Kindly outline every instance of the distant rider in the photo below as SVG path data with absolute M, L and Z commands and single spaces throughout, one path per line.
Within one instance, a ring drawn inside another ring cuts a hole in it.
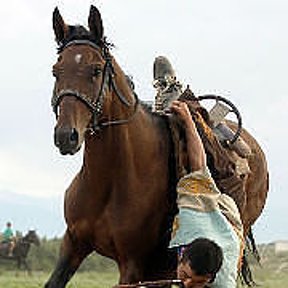
M 13 251 L 15 244 L 15 240 L 11 222 L 7 222 L 6 225 L 6 227 L 3 233 L 2 234 L 3 239 L 2 242 L 4 244 L 8 244 L 8 256 L 11 257 L 13 256 Z

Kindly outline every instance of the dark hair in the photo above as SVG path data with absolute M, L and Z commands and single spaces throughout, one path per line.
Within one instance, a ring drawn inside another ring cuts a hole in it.
M 209 274 L 212 276 L 211 283 L 215 278 L 217 273 L 220 269 L 222 265 L 223 259 L 223 253 L 221 248 L 214 242 L 208 239 L 204 238 L 197 238 L 188 245 L 184 249 L 182 257 L 180 260 L 180 262 L 188 263 L 190 267 L 197 275 L 202 276 Z

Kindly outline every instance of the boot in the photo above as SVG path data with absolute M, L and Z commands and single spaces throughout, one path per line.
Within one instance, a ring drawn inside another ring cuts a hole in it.
M 159 113 L 163 113 L 165 109 L 169 108 L 171 102 L 177 99 L 182 93 L 181 89 L 182 85 L 176 79 L 175 72 L 171 64 L 167 58 L 163 56 L 160 56 L 155 59 L 153 67 L 153 75 L 154 79 L 153 84 L 157 91 L 156 97 L 155 98 L 154 111 Z

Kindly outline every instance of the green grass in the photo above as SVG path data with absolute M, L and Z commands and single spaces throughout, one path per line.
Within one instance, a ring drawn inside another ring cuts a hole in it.
M 273 247 L 265 246 L 264 248 L 260 246 L 260 253 L 262 257 L 262 268 L 251 258 L 249 263 L 252 263 L 252 270 L 255 279 L 260 288 L 284 288 L 288 287 L 288 253 L 279 255 L 275 255 Z M 71 280 L 67 286 L 67 288 L 111 288 L 118 282 L 118 274 L 115 266 L 108 265 L 109 271 L 104 264 L 103 268 L 100 264 L 107 263 L 102 261 L 97 267 L 101 270 L 111 272 L 93 272 L 98 269 L 90 269 L 84 272 L 78 271 Z M 26 272 L 17 272 L 5 269 L 6 268 L 0 264 L 0 288 L 34 288 L 43 287 L 45 283 L 48 279 L 50 274 L 46 272 L 33 272 L 32 277 L 28 276 Z M 87 261 L 86 266 L 91 268 Z
M 49 277 L 49 273 L 33 272 L 32 276 L 28 276 L 27 273 L 21 272 L 5 271 L 0 272 L 0 287 L 3 288 L 37 288 L 41 287 L 42 288 Z M 116 284 L 117 284 L 118 278 L 117 273 L 112 273 L 86 272 L 81 273 L 77 273 L 71 280 L 67 286 L 67 288 L 110 288 Z
M 284 288 L 288 287 L 288 277 L 287 273 L 282 272 L 278 273 L 278 272 L 265 271 L 265 269 L 263 270 L 262 271 L 257 269 L 255 275 L 256 283 L 262 288 Z
M 27 275 L 27 273 L 22 272 L 6 271 L 2 271 L 0 274 L 0 287 L 3 288 L 43 288 L 44 284 L 49 277 L 48 273 L 37 272 L 33 272 L 33 275 L 31 277 Z M 110 272 L 105 273 L 95 272 L 78 272 L 72 279 L 67 286 L 67 288 L 111 288 L 117 283 L 118 279 L 118 274 Z M 260 284 L 259 288 L 283 288 L 288 287 L 288 276 L 287 272 L 271 271 L 264 268 L 260 268 L 254 267 L 254 273 L 257 284 Z

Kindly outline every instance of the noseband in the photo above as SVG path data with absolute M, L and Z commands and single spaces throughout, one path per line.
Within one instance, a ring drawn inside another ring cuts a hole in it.
M 125 124 L 131 121 L 135 115 L 138 109 L 139 100 L 135 92 L 131 88 L 131 92 L 133 93 L 135 100 L 134 108 L 132 114 L 126 119 L 119 119 L 105 122 L 100 120 L 100 118 L 103 113 L 104 99 L 106 94 L 104 89 L 108 88 L 109 90 L 113 89 L 113 90 L 119 99 L 125 106 L 130 107 L 132 105 L 119 90 L 116 84 L 115 79 L 115 73 L 110 54 L 108 48 L 104 47 L 103 49 L 94 43 L 88 40 L 73 40 L 64 45 L 59 48 L 59 52 L 61 52 L 68 47 L 76 45 L 88 45 L 97 50 L 103 51 L 101 54 L 105 61 L 104 67 L 102 73 L 102 80 L 99 92 L 98 97 L 92 100 L 86 95 L 77 91 L 68 89 L 62 90 L 58 93 L 54 90 L 51 102 L 52 107 L 57 119 L 58 117 L 58 107 L 63 97 L 72 96 L 76 98 L 82 102 L 88 107 L 92 114 L 92 120 L 91 127 L 88 129 L 93 133 L 99 132 L 102 128 L 107 126 Z

